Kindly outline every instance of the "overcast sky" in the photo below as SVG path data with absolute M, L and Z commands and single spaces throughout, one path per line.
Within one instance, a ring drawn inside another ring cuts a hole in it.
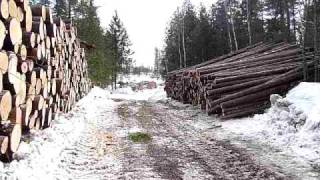
M 136 65 L 152 66 L 154 61 L 154 48 L 157 47 L 162 48 L 165 31 L 166 26 L 176 8 L 182 4 L 183 0 L 95 0 L 95 5 L 99 7 L 98 12 L 101 22 L 102 26 L 105 27 L 109 24 L 114 13 L 116 9 L 120 18 L 123 22 L 128 32 L 129 37 L 133 44 L 132 48 L 135 52 L 133 57 L 136 61 Z M 201 2 L 205 4 L 206 7 L 208 7 L 216 0 L 191 0 L 192 3 L 198 7 Z

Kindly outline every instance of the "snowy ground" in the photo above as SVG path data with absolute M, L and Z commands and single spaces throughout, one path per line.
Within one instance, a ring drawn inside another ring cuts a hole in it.
M 213 117 L 208 117 L 196 107 L 186 105 L 167 99 L 162 86 L 155 89 L 135 92 L 128 88 L 122 88 L 115 91 L 105 90 L 96 87 L 83 99 L 79 102 L 72 112 L 65 115 L 59 115 L 52 128 L 37 132 L 32 132 L 31 137 L 25 137 L 14 160 L 11 164 L 0 164 L 0 177 L 7 177 L 19 179 L 318 179 L 320 166 L 319 150 L 320 142 L 319 130 L 320 124 L 320 84 L 303 83 L 291 91 L 285 99 L 277 96 L 273 96 L 273 106 L 264 115 L 257 115 L 252 118 L 239 119 L 222 122 Z M 152 136 L 152 141 L 148 143 L 133 143 L 128 138 L 128 134 L 133 132 L 144 132 Z M 153 80 L 148 76 L 122 78 L 126 82 Z M 160 85 L 162 80 L 155 80 Z
M 231 139 L 238 143 L 244 147 L 249 148 L 263 156 L 262 158 L 269 160 L 272 158 L 271 163 L 283 167 L 287 170 L 295 173 L 302 177 L 308 177 L 308 179 L 319 179 L 320 159 L 320 83 L 301 83 L 287 94 L 286 99 L 279 96 L 273 96 L 275 100 L 271 108 L 261 115 L 255 115 L 254 117 L 221 122 L 222 127 L 217 134 L 224 139 Z

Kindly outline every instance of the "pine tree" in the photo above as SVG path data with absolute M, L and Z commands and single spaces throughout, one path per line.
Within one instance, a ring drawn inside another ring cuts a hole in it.
M 56 15 L 62 18 L 67 18 L 68 15 L 67 2 L 66 0 L 56 0 L 56 2 L 54 6 L 54 10 Z
M 198 21 L 196 26 L 193 32 L 193 36 L 195 37 L 194 47 L 197 51 L 195 58 L 199 60 L 195 63 L 200 63 L 206 61 L 214 56 L 212 52 L 212 48 L 213 50 L 214 48 L 211 43 L 213 40 L 212 31 L 209 20 L 210 20 L 209 15 L 206 9 L 202 3 L 200 6 Z
M 190 1 L 191 0 L 185 0 L 182 6 L 183 22 L 183 37 L 184 61 L 185 67 L 186 67 L 197 64 L 201 60 L 196 55 L 197 51 L 193 48 L 197 45 L 195 43 L 196 37 L 193 32 L 196 27 L 198 22 L 199 22 L 195 12 L 194 7 Z
M 116 85 L 118 73 L 122 73 L 127 74 L 129 73 L 133 63 L 132 55 L 134 53 L 130 48 L 132 44 L 130 40 L 127 32 L 125 28 L 118 15 L 117 11 L 115 11 L 115 15 L 113 16 L 110 24 L 108 30 L 108 34 L 110 35 L 111 39 L 112 49 L 114 57 L 115 62 L 113 62 L 114 71 L 113 74 L 113 80 Z
M 72 14 L 77 14 L 77 16 L 74 16 L 73 19 L 78 29 L 79 38 L 83 41 L 85 41 L 90 44 L 94 44 L 96 48 L 93 50 L 87 51 L 87 56 L 89 68 L 89 74 L 91 79 L 97 84 L 101 85 L 105 85 L 111 82 L 111 77 L 110 79 L 112 69 L 110 51 L 107 46 L 107 37 L 100 25 L 100 22 L 97 13 L 97 8 L 93 5 L 92 1 L 86 2 L 88 1 L 81 1 L 76 5 L 72 9 Z M 67 12 L 68 12 L 69 7 L 65 6 L 62 12 Z M 65 16 L 67 19 L 68 13 L 66 13 Z

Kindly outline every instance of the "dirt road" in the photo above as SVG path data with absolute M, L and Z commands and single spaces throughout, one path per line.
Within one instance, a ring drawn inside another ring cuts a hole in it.
M 62 152 L 62 156 L 60 168 L 57 172 L 65 169 L 72 179 L 231 179 L 291 179 L 293 178 L 280 172 L 277 172 L 256 162 L 254 158 L 244 150 L 235 147 L 226 141 L 220 141 L 210 135 L 218 126 L 214 124 L 199 124 L 195 119 L 194 111 L 189 113 L 183 106 L 176 106 L 170 102 L 127 101 L 128 100 L 115 99 L 117 105 L 112 109 L 104 109 L 103 103 L 97 112 L 96 119 L 92 119 L 77 143 Z M 134 142 L 128 137 L 137 132 L 141 132 L 152 139 L 141 142 Z

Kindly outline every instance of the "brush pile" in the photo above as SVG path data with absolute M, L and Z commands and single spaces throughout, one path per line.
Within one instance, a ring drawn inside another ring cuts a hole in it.
M 87 63 L 85 57 L 85 52 L 81 45 L 80 41 L 77 37 L 77 30 L 70 21 L 64 21 L 59 18 L 54 18 L 50 9 L 40 5 L 34 6 L 30 6 L 28 0 L 2 0 L 0 3 L 0 93 L 0 117 L 1 121 L 0 132 L 0 152 L 2 160 L 10 160 L 13 153 L 17 151 L 19 146 L 22 134 L 28 133 L 31 128 L 37 130 L 49 127 L 57 112 L 68 112 L 76 102 L 90 91 L 91 84 L 88 78 Z
M 291 45 L 286 43 L 270 44 L 259 43 L 254 45 L 214 59 L 192 67 L 171 72 L 167 76 L 165 90 L 168 96 L 184 103 L 189 103 L 194 105 L 198 105 L 210 115 L 215 114 L 221 117 L 221 119 L 228 119 L 248 116 L 262 111 L 269 106 L 269 99 L 271 94 L 286 94 L 289 89 L 304 78 L 305 69 L 309 69 L 309 77 L 312 77 L 315 68 L 314 64 L 314 53 L 310 50 L 305 50 L 296 45 Z

